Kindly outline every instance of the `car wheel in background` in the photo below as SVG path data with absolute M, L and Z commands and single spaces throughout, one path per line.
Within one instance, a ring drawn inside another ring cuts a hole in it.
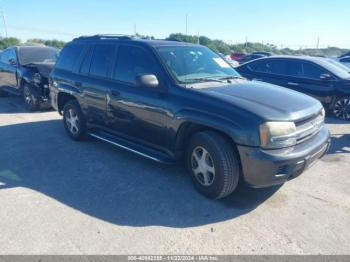
M 31 111 L 35 111 L 39 109 L 40 107 L 38 99 L 36 97 L 35 93 L 31 87 L 27 84 L 24 84 L 23 89 L 23 96 L 25 105 L 27 109 Z
M 340 119 L 346 120 L 350 120 L 350 97 L 341 97 L 336 100 L 332 108 L 332 111 L 333 115 Z
M 214 131 L 208 131 L 195 134 L 191 140 L 186 152 L 186 163 L 194 184 L 199 191 L 204 195 L 210 198 L 217 199 L 223 198 L 231 194 L 236 188 L 238 184 L 240 174 L 239 161 L 232 144 L 229 140 Z
M 75 100 L 69 100 L 65 105 L 63 111 L 63 115 L 64 125 L 66 130 L 68 134 L 73 140 L 80 141 L 85 139 L 86 137 L 87 131 L 85 118 L 81 111 L 81 109 L 79 103 Z

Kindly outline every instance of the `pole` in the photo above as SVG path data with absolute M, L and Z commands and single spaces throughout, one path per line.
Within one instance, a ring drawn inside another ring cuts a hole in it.
M 188 33 L 188 14 L 186 14 L 186 36 Z

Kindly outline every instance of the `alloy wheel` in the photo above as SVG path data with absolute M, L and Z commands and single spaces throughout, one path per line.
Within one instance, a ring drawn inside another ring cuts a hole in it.
M 70 132 L 74 135 L 76 135 L 79 131 L 79 118 L 76 112 L 71 108 L 67 111 L 66 115 L 65 120 L 68 128 Z
M 339 99 L 335 104 L 333 110 L 334 115 L 339 118 L 346 120 L 350 120 L 350 98 L 341 98 L 343 99 Z
M 215 179 L 215 169 L 213 160 L 209 152 L 204 148 L 200 146 L 198 146 L 193 150 L 191 158 L 191 164 L 192 170 L 196 178 L 200 184 L 207 187 L 212 185 Z

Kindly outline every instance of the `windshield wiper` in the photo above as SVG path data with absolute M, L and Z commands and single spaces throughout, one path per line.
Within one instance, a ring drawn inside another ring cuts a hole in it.
M 240 76 L 228 76 L 226 77 L 219 78 L 219 80 L 226 80 L 237 79 L 242 79 L 242 80 L 246 79 Z
M 188 79 L 188 81 L 199 82 L 216 82 L 223 83 L 223 81 L 218 79 L 210 78 L 190 78 L 192 79 Z

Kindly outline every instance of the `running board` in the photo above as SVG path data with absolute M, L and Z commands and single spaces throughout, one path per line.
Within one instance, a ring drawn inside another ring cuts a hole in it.
M 102 141 L 106 142 L 110 144 L 126 150 L 134 153 L 141 156 L 157 162 L 169 164 L 174 162 L 167 154 L 136 144 L 108 133 L 106 132 L 100 131 L 98 132 L 92 132 L 88 133 L 90 136 Z

